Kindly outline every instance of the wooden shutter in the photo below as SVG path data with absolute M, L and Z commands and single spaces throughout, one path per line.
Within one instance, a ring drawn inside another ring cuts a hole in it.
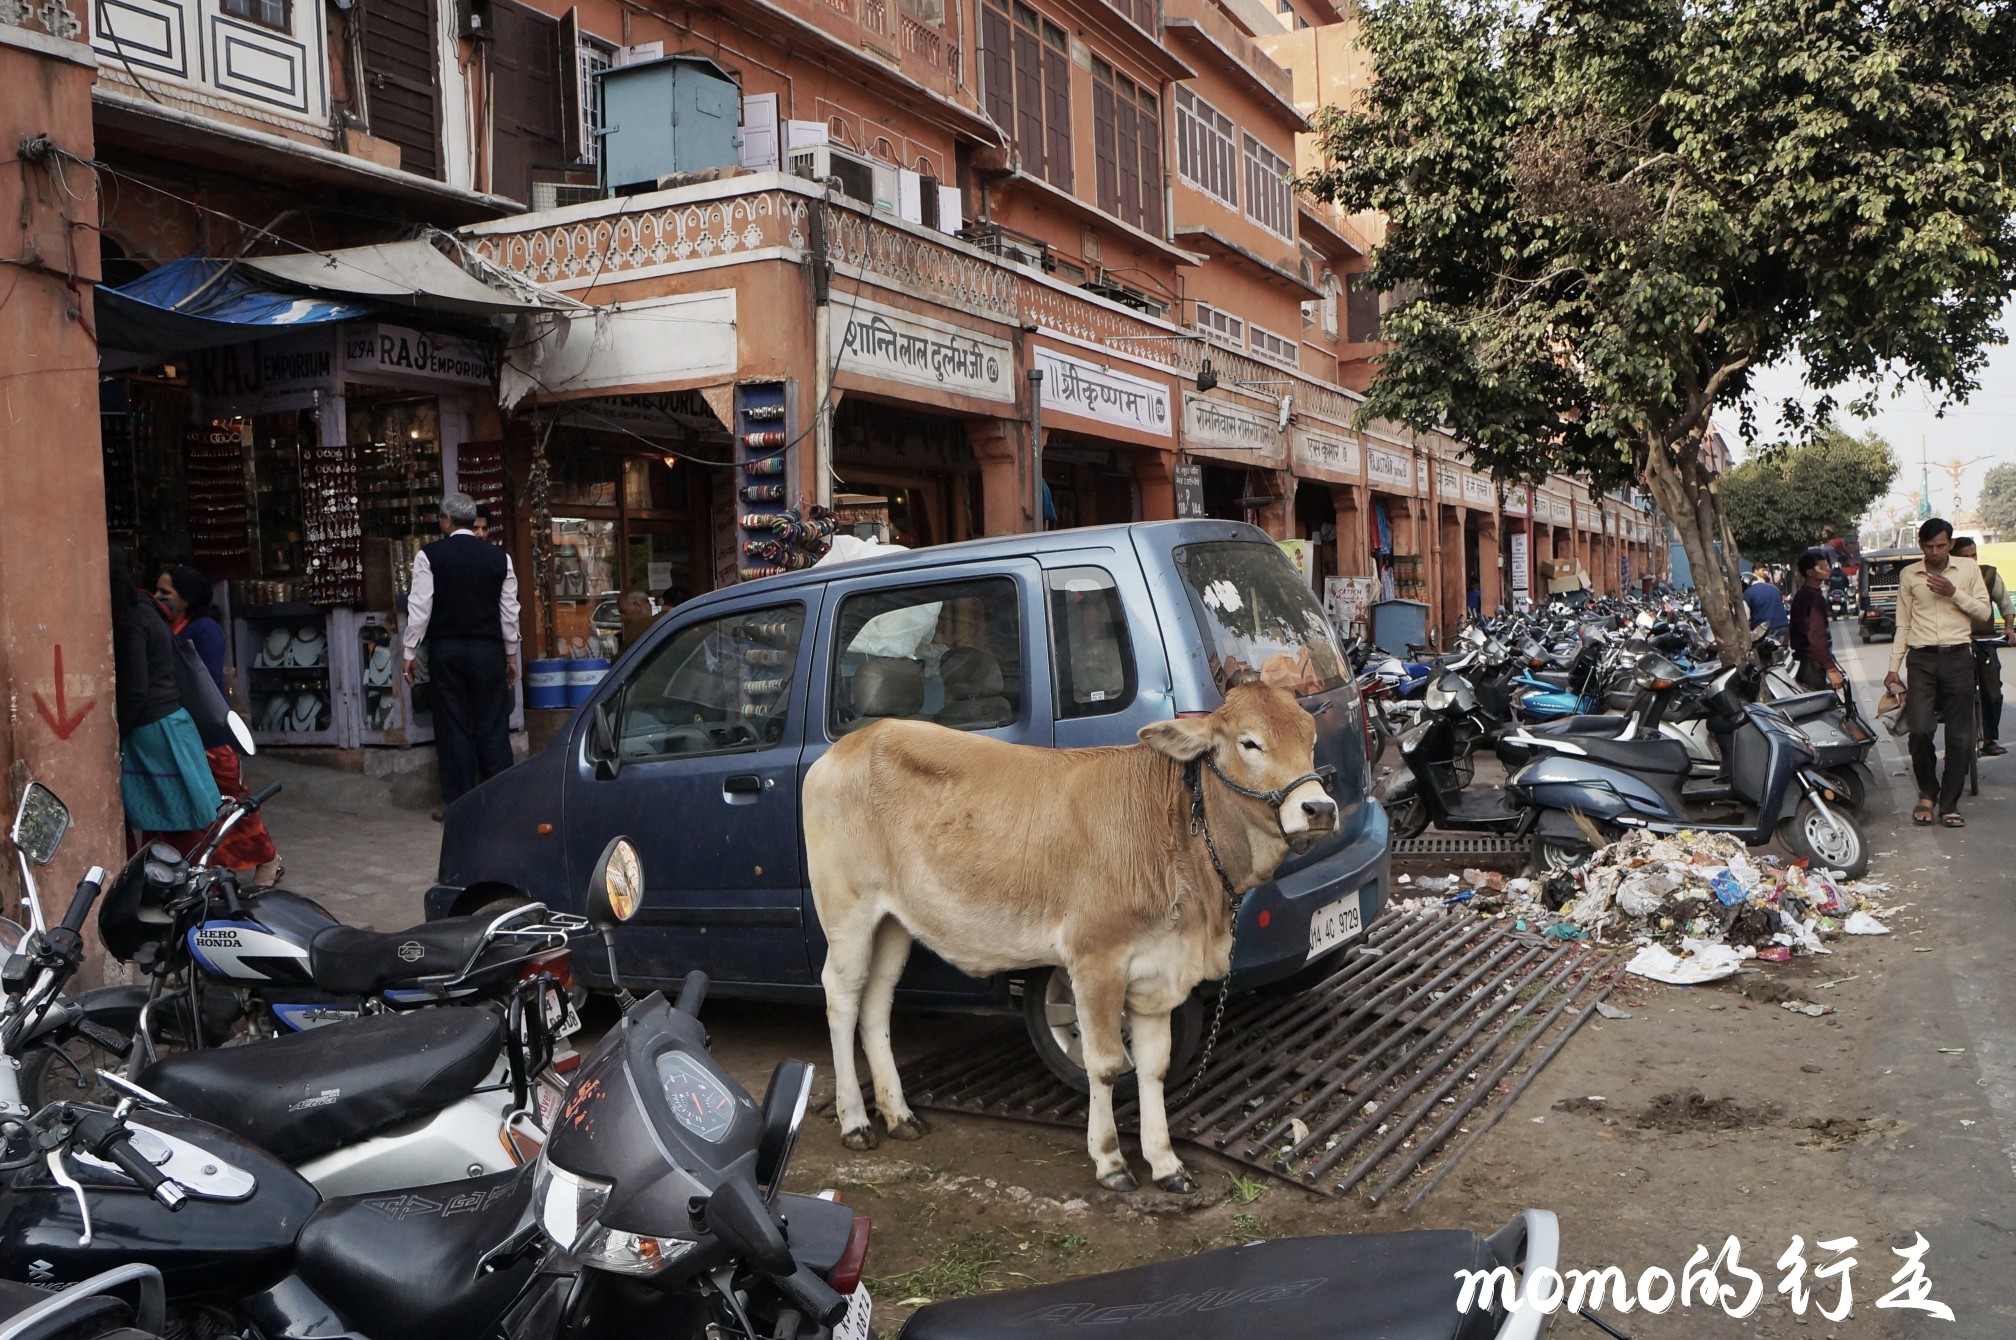
M 1018 28 L 1014 32 L 1015 114 L 1014 135 L 1022 154 L 1025 168 L 1038 176 L 1045 175 L 1044 163 L 1046 149 L 1043 124 L 1042 46 L 1037 34 Z
M 1130 100 L 1116 100 L 1116 155 L 1118 166 L 1118 215 L 1125 221 L 1139 226 L 1142 216 L 1141 187 L 1141 159 L 1136 108 Z
M 582 81 L 578 55 L 581 39 L 577 8 L 571 6 L 560 19 L 556 75 L 559 82 L 562 154 L 568 162 L 582 162 L 592 147 L 583 143 Z
M 559 22 L 512 0 L 491 0 L 493 41 L 489 59 L 495 93 L 492 105 L 492 192 L 529 203 L 533 165 L 554 165 L 565 159 L 559 67 Z
M 1166 236 L 1164 173 L 1162 155 L 1163 128 L 1157 113 L 1141 107 L 1137 112 L 1142 182 L 1142 229 L 1159 238 Z
M 1096 190 L 1098 207 L 1112 215 L 1119 213 L 1119 180 L 1116 153 L 1116 94 L 1109 85 L 1094 81 L 1093 100 Z
M 1045 44 L 1042 49 L 1044 100 L 1043 116 L 1046 139 L 1046 177 L 1050 183 L 1066 191 L 1073 190 L 1073 169 L 1070 106 L 1070 74 L 1072 66 L 1068 54 Z
M 984 4 L 980 9 L 982 42 L 981 69 L 985 106 L 988 114 L 1009 136 L 1015 134 L 1011 24 L 1007 14 Z
M 370 134 L 399 146 L 402 169 L 434 179 L 442 178 L 435 9 L 432 0 L 364 0 L 362 26 Z

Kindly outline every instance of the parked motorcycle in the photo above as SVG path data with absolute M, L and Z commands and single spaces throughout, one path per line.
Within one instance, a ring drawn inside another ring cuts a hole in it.
M 114 1268 L 65 1288 L 52 1289 L 35 1281 L 32 1269 L 27 1283 L 0 1279 L 0 1340 L 152 1340 L 161 1333 L 165 1319 L 165 1293 L 159 1272 L 148 1265 L 130 1265 Z
M 113 1100 L 131 1094 L 213 1122 L 255 1143 L 331 1195 L 428 1184 L 444 1177 L 508 1171 L 535 1157 L 566 1088 L 555 1067 L 556 1042 L 548 1023 L 564 1005 L 556 981 L 544 973 L 522 981 L 500 1006 L 372 1014 L 266 1042 L 174 1052 L 151 1063 L 131 1039 L 95 1036 L 81 1005 L 61 993 L 83 962 L 82 925 L 107 876 L 97 867 L 80 884 L 63 925 L 45 928 L 33 868 L 50 860 L 70 825 L 67 807 L 45 786 L 29 784 L 12 830 L 33 930 L 0 924 L 0 942 L 11 946 L 0 977 L 6 1000 L 0 1034 L 0 1111 L 24 1118 L 59 1100 Z M 72 1053 L 86 1047 L 99 1050 L 92 1069 L 79 1068 Z

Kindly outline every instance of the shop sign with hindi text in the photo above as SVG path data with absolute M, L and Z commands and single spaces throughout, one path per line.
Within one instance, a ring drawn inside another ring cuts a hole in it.
M 1166 437 L 1172 435 L 1170 390 L 1168 386 L 1041 347 L 1034 350 L 1035 366 L 1042 371 L 1041 400 L 1044 409 L 1108 423 L 1119 428 Z
M 1368 446 L 1366 450 L 1367 480 L 1375 488 L 1399 489 L 1411 492 L 1415 486 L 1414 463 L 1412 457 L 1405 453 Z
M 1255 410 L 1228 400 L 1195 393 L 1184 393 L 1184 444 L 1189 447 L 1278 457 L 1282 449 L 1282 435 L 1277 414 Z
M 850 306 L 834 330 L 839 371 L 1006 404 L 1014 403 L 1013 352 L 1007 341 L 863 300 Z

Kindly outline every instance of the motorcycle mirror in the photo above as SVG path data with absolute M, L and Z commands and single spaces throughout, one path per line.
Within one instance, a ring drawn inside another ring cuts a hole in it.
M 599 857 L 589 882 L 585 910 L 589 921 L 597 930 L 603 942 L 611 981 L 616 988 L 620 1004 L 627 1010 L 632 999 L 622 984 L 616 957 L 616 930 L 640 910 L 645 885 L 640 854 L 627 837 L 620 835 L 611 839 Z
M 73 819 L 64 802 L 49 788 L 38 782 L 30 782 L 21 797 L 10 836 L 14 845 L 33 864 L 44 867 L 52 860 L 67 833 Z
M 779 1062 L 774 1070 L 764 1097 L 755 1173 L 765 1201 L 772 1201 L 781 1185 L 798 1133 L 808 1109 L 815 1069 L 811 1064 L 792 1059 Z
M 797 1268 L 783 1233 L 747 1174 L 758 1154 L 753 1151 L 732 1163 L 712 1195 L 694 1200 L 691 1213 L 696 1227 L 713 1234 L 733 1252 L 761 1271 L 772 1276 L 790 1276 Z

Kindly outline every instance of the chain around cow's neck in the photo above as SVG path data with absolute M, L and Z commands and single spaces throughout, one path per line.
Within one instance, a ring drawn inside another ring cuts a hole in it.
M 1207 751 L 1184 764 L 1184 780 L 1191 794 L 1190 830 L 1193 836 L 1202 836 L 1210 861 L 1227 901 L 1228 910 L 1233 914 L 1235 932 L 1237 914 L 1242 896 L 1235 890 L 1219 855 L 1205 814 L 1204 791 L 1201 781 L 1201 770 L 1208 762 L 1214 774 L 1231 785 Z

